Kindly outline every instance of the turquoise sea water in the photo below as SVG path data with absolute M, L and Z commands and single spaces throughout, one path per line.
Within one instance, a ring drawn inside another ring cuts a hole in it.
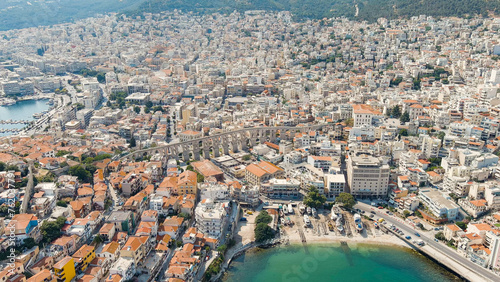
M 35 113 L 39 113 L 48 110 L 50 106 L 46 104 L 49 100 L 44 99 L 42 100 L 32 100 L 20 101 L 13 105 L 7 106 L 0 106 L 0 120 L 33 120 L 35 119 L 31 116 Z M 22 124 L 0 124 L 0 128 L 4 129 L 11 128 L 22 128 L 26 125 Z M 0 134 L 1 135 L 9 135 L 8 133 Z
M 251 251 L 235 259 L 232 263 L 223 281 L 228 282 L 278 282 L 323 281 L 406 281 L 410 282 L 423 281 L 460 281 L 460 279 L 415 251 L 398 247 L 393 247 L 366 245 L 358 245 L 354 247 L 349 247 L 326 245 L 309 245 L 305 247 L 298 245 L 291 246 L 281 246 L 274 248 L 262 250 Z

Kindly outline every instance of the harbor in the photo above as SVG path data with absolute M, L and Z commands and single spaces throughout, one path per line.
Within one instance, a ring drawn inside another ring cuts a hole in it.
M 49 110 L 52 106 L 49 99 L 26 99 L 24 96 L 22 100 L 18 100 L 15 104 L 9 105 L 4 105 L 0 107 L 0 135 L 2 136 L 14 134 L 21 132 L 25 127 L 29 125 Z

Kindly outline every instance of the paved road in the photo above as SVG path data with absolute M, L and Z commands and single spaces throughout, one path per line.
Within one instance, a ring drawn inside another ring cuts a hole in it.
M 480 266 L 465 258 L 446 245 L 440 242 L 435 242 L 434 238 L 430 237 L 426 232 L 422 232 L 418 231 L 418 232 L 421 236 L 420 238 L 429 246 L 433 247 L 448 257 L 454 260 L 471 271 L 483 277 L 487 280 L 496 281 L 500 281 L 500 277 L 496 275 L 492 272 Z M 367 212 L 375 211 L 377 217 L 386 219 L 385 220 L 389 223 L 393 224 L 405 233 L 405 236 L 408 235 L 412 236 L 412 238 L 417 238 L 414 233 L 417 232 L 413 227 L 407 224 L 401 219 L 394 216 L 390 216 L 386 214 L 385 209 L 377 209 L 367 204 L 357 202 L 359 203 L 353 207 L 363 210 Z
M 21 214 L 27 213 L 28 209 L 28 205 L 30 201 L 32 193 L 34 189 L 33 174 L 33 164 L 31 161 L 28 165 L 29 172 L 28 177 L 28 182 L 26 188 L 25 193 L 20 211 Z

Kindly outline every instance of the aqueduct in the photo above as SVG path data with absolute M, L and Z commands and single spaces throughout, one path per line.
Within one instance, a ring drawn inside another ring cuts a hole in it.
M 229 151 L 237 152 L 241 150 L 247 150 L 248 146 L 253 147 L 259 143 L 263 143 L 267 141 L 273 143 L 279 138 L 282 140 L 292 140 L 296 132 L 308 132 L 313 130 L 317 130 L 325 126 L 325 124 L 319 125 L 295 126 L 260 127 L 244 128 L 232 131 L 220 133 L 210 136 L 203 137 L 187 141 L 170 144 L 162 146 L 154 147 L 135 151 L 120 158 L 122 160 L 132 157 L 135 159 L 150 154 L 164 154 L 168 159 L 173 158 L 177 159 L 181 158 L 185 161 L 192 159 L 200 161 L 200 154 L 206 159 L 211 158 L 211 153 L 215 157 L 219 157 L 220 155 L 229 154 Z

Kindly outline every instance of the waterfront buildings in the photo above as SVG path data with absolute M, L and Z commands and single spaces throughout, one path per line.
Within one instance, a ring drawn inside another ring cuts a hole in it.
M 357 197 L 385 197 L 388 193 L 389 174 L 390 170 L 389 165 L 385 164 L 381 159 L 368 152 L 354 152 L 349 155 L 347 161 L 347 180 L 351 194 Z

